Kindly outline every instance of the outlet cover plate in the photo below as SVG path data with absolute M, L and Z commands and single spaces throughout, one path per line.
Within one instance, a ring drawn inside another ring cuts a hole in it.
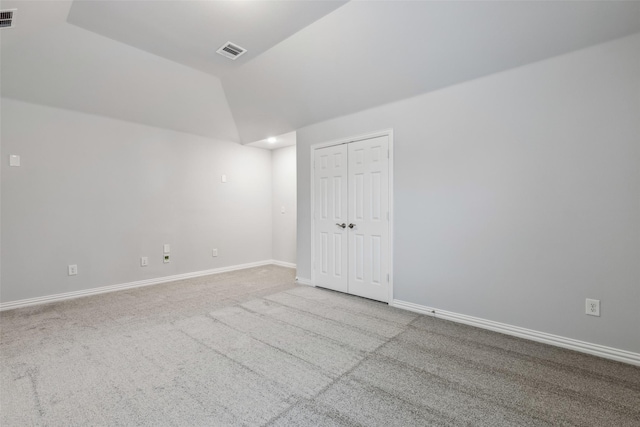
M 78 269 L 77 265 L 68 265 L 68 275 L 70 276 L 79 274 L 78 273 Z
M 148 266 L 148 257 L 141 257 L 140 260 L 140 265 L 143 267 Z
M 592 299 L 586 299 L 585 313 L 588 315 L 595 316 L 600 316 L 600 300 Z

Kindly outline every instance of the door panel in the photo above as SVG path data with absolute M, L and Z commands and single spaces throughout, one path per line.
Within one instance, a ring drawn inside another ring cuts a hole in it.
M 349 274 L 348 289 L 349 293 L 385 302 L 389 301 L 389 284 L 387 280 L 389 269 L 389 231 L 388 212 L 389 208 L 388 167 L 388 136 L 383 136 L 348 144 L 349 180 L 349 223 L 355 226 L 349 230 Z
M 389 180 L 388 137 L 384 136 L 320 149 L 314 151 L 314 256 L 313 281 L 315 285 L 380 301 L 388 302 L 390 285 L 388 281 L 389 263 Z M 343 228 L 336 224 L 353 224 L 353 227 Z
M 314 246 L 314 274 L 313 281 L 315 285 L 348 293 L 347 241 L 347 229 L 335 225 L 346 223 L 348 219 L 347 186 L 348 181 L 347 170 L 347 158 L 348 152 L 346 144 L 316 150 L 314 156 Z

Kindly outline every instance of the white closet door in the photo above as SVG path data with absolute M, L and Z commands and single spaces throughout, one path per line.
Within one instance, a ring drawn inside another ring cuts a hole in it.
M 343 292 L 348 292 L 347 240 L 347 223 L 348 219 L 347 186 L 348 179 L 347 172 L 347 146 L 343 144 L 316 150 L 314 156 L 314 260 L 315 268 L 314 285 L 324 287 Z
M 387 275 L 389 271 L 389 223 L 388 219 L 389 203 L 389 185 L 388 136 L 382 136 L 348 144 L 349 208 L 348 232 L 349 236 L 348 261 L 349 269 L 348 292 L 360 296 L 385 302 L 389 301 L 389 284 Z

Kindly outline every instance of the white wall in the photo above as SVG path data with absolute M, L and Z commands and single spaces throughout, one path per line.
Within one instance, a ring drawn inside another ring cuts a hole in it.
M 273 195 L 272 204 L 273 226 L 273 260 L 296 264 L 296 229 L 297 223 L 296 218 L 297 214 L 296 191 L 296 146 L 289 146 L 272 151 L 272 189 Z M 284 206 L 284 213 L 281 212 Z
M 391 104 L 303 128 L 297 132 L 298 192 L 298 276 L 310 279 L 310 145 L 387 128 L 394 128 L 395 154 L 395 253 L 394 266 L 396 299 L 640 353 L 640 165 L 640 34 L 628 37 Z M 602 300 L 601 318 L 584 315 L 585 297 Z
M 0 157 L 3 163 L 1 181 L 2 278 L 1 301 L 6 302 L 270 259 L 272 250 L 271 173 L 271 154 L 265 150 L 127 122 L 3 98 Z M 5 167 L 9 154 L 21 154 L 22 166 L 18 168 Z M 170 243 L 172 260 L 168 265 L 162 262 L 162 243 Z M 67 276 L 67 264 L 78 264 L 78 276 Z M 140 256 L 149 256 L 150 266 L 140 267 Z M 211 256 L 212 247 L 220 250 L 217 259 Z M 220 183 L 222 173 L 228 176 L 227 184 Z

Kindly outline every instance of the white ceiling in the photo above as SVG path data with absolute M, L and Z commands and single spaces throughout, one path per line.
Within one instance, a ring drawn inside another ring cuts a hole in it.
M 82 28 L 216 76 L 220 76 L 238 68 L 243 64 L 255 58 L 278 43 L 325 15 L 343 5 L 346 1 L 271 1 L 267 0 L 239 1 L 224 0 L 210 1 L 113 1 L 75 0 L 71 8 L 67 21 Z M 229 41 L 247 49 L 247 53 L 234 61 L 214 53 L 220 46 Z
M 158 56 L 65 23 L 72 1 L 2 1 L 1 8 L 17 8 L 16 28 L 1 31 L 1 76 L 0 85 L 2 96 L 39 104 L 63 108 L 229 141 L 239 141 L 238 133 L 219 78 Z
M 271 134 L 280 134 L 315 123 L 409 97 L 537 61 L 640 31 L 640 2 L 574 1 L 505 2 L 501 1 L 457 2 L 380 1 L 376 2 L 351 2 L 290 37 L 222 80 L 242 141 L 247 142 L 263 138 Z
M 16 28 L 1 31 L 1 96 L 122 119 L 215 138 L 248 143 L 283 134 L 317 122 L 384 104 L 530 63 L 640 31 L 640 2 L 591 1 L 354 1 L 350 3 L 314 1 L 74 1 L 2 1 L 1 8 L 18 7 Z M 218 47 L 229 40 L 248 49 L 248 53 L 234 62 L 214 53 Z

